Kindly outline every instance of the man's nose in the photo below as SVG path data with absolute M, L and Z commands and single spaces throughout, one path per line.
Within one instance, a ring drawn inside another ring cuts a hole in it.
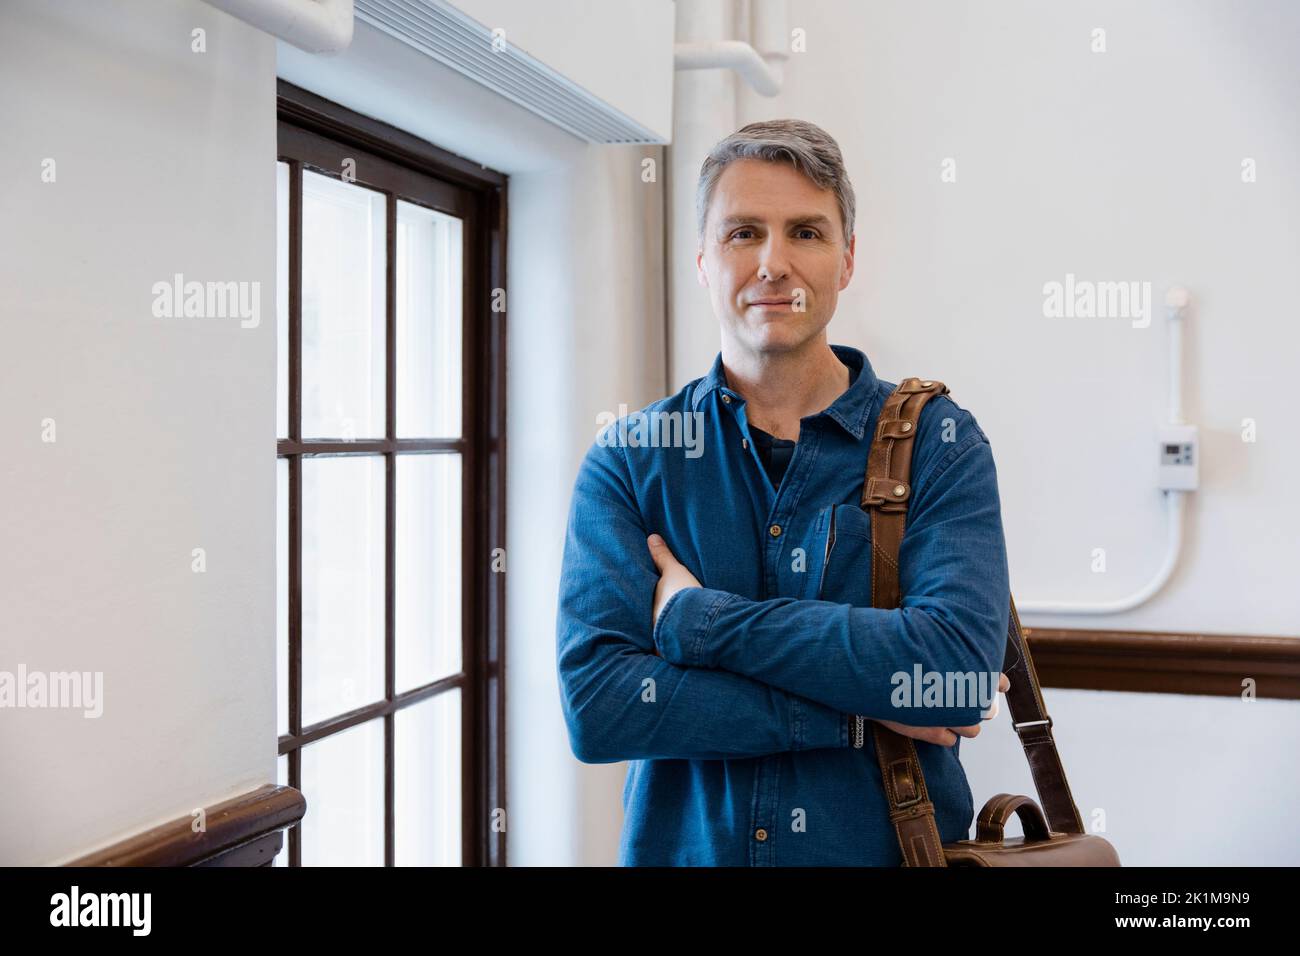
M 777 281 L 786 277 L 789 272 L 789 261 L 785 241 L 782 237 L 773 236 L 768 239 L 761 249 L 759 266 L 760 276 L 766 281 Z

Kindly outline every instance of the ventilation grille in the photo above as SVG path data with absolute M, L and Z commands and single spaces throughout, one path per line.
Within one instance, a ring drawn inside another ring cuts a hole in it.
M 472 79 L 578 137 L 594 143 L 659 144 L 665 141 L 604 101 L 597 98 L 541 62 L 506 42 L 505 49 L 493 52 L 491 31 L 459 10 L 436 0 L 355 0 L 356 17 Z

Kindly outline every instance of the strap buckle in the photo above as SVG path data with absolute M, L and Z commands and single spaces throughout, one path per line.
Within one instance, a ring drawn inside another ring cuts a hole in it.
M 918 785 L 914 771 L 920 772 L 919 766 L 914 767 L 910 756 L 890 761 L 887 769 L 890 777 L 891 789 L 896 799 L 895 806 L 899 810 L 912 807 L 922 801 L 922 788 Z M 910 793 L 911 796 L 902 797 L 902 793 Z
M 1053 725 L 1052 719 L 1049 714 L 1045 720 L 1039 720 L 1016 723 L 1012 723 L 1013 729 L 1019 736 L 1021 732 L 1020 728 L 1039 725 L 1045 725 L 1049 731 Z
M 864 508 L 880 508 L 887 511 L 897 511 L 906 510 L 906 503 L 910 496 L 910 483 L 891 477 L 871 476 L 866 483 L 860 505 Z M 890 505 L 896 505 L 901 507 L 886 507 Z
M 882 419 L 878 424 L 876 432 L 876 439 L 892 438 L 897 439 L 914 438 L 917 423 L 909 419 Z
M 917 802 L 922 804 L 903 813 L 902 803 L 899 810 L 891 811 L 890 816 L 891 822 L 897 824 L 909 820 L 919 818 L 934 812 L 933 802 L 927 800 L 922 802 L 919 797 L 908 801 L 908 807 Z

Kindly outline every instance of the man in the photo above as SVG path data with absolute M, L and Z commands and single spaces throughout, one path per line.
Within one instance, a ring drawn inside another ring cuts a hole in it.
M 702 168 L 697 198 L 698 273 L 721 324 L 721 351 L 706 376 L 602 431 L 581 464 L 569 516 L 559 597 L 557 654 L 563 709 L 574 753 L 585 762 L 631 761 L 623 796 L 625 819 L 619 851 L 621 865 L 899 865 L 902 861 L 870 735 L 858 718 L 878 720 L 915 738 L 942 842 L 967 838 L 975 810 L 959 755 L 958 737 L 977 734 L 982 709 L 976 701 L 897 707 L 898 674 L 998 673 L 1006 645 L 1009 585 L 996 475 L 989 442 L 972 415 L 944 395 L 929 400 L 919 418 L 913 456 L 913 488 L 900 556 L 901 608 L 886 610 L 870 606 L 871 518 L 858 504 L 876 418 L 895 384 L 878 379 L 861 350 L 827 343 L 826 327 L 854 269 L 854 196 L 837 145 L 823 130 L 805 121 L 751 123 L 715 146 Z M 646 440 L 646 419 L 700 428 L 696 450 Z

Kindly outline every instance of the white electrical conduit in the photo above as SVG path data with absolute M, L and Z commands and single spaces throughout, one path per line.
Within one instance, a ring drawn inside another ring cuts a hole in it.
M 781 91 L 784 61 L 789 56 L 789 39 L 786 27 L 787 21 L 786 0 L 751 0 L 751 34 L 757 49 L 748 43 L 733 40 L 695 43 L 677 43 L 674 47 L 674 69 L 691 70 L 721 68 L 732 69 L 760 95 L 774 96 Z
M 353 0 L 206 0 L 209 4 L 234 16 L 255 27 L 309 53 L 335 53 L 346 49 L 351 43 L 354 25 Z
M 1124 612 L 1140 605 L 1148 600 L 1167 583 L 1176 565 L 1182 542 L 1182 529 L 1186 491 L 1166 490 L 1165 495 L 1168 530 L 1165 556 L 1160 568 L 1147 584 L 1127 597 L 1107 602 L 1016 601 L 1017 612 L 1021 614 L 1110 614 Z
M 1086 615 L 1119 613 L 1135 608 L 1148 600 L 1165 585 L 1173 573 L 1182 545 L 1186 490 L 1165 490 L 1167 533 L 1165 554 L 1160 567 L 1152 579 L 1144 586 L 1126 597 L 1106 602 L 1016 601 L 1017 612 L 1024 614 L 1068 614 Z M 1182 411 L 1182 321 L 1190 298 L 1184 288 L 1173 288 L 1166 294 L 1166 312 L 1169 323 L 1169 347 L 1171 368 L 1169 399 L 1169 420 L 1171 424 L 1183 424 Z
M 676 70 L 727 68 L 734 70 L 761 96 L 774 96 L 781 90 L 781 73 L 779 65 L 775 67 L 761 57 L 757 51 L 747 43 L 739 41 L 716 41 L 707 43 L 677 43 L 674 47 L 674 66 Z

